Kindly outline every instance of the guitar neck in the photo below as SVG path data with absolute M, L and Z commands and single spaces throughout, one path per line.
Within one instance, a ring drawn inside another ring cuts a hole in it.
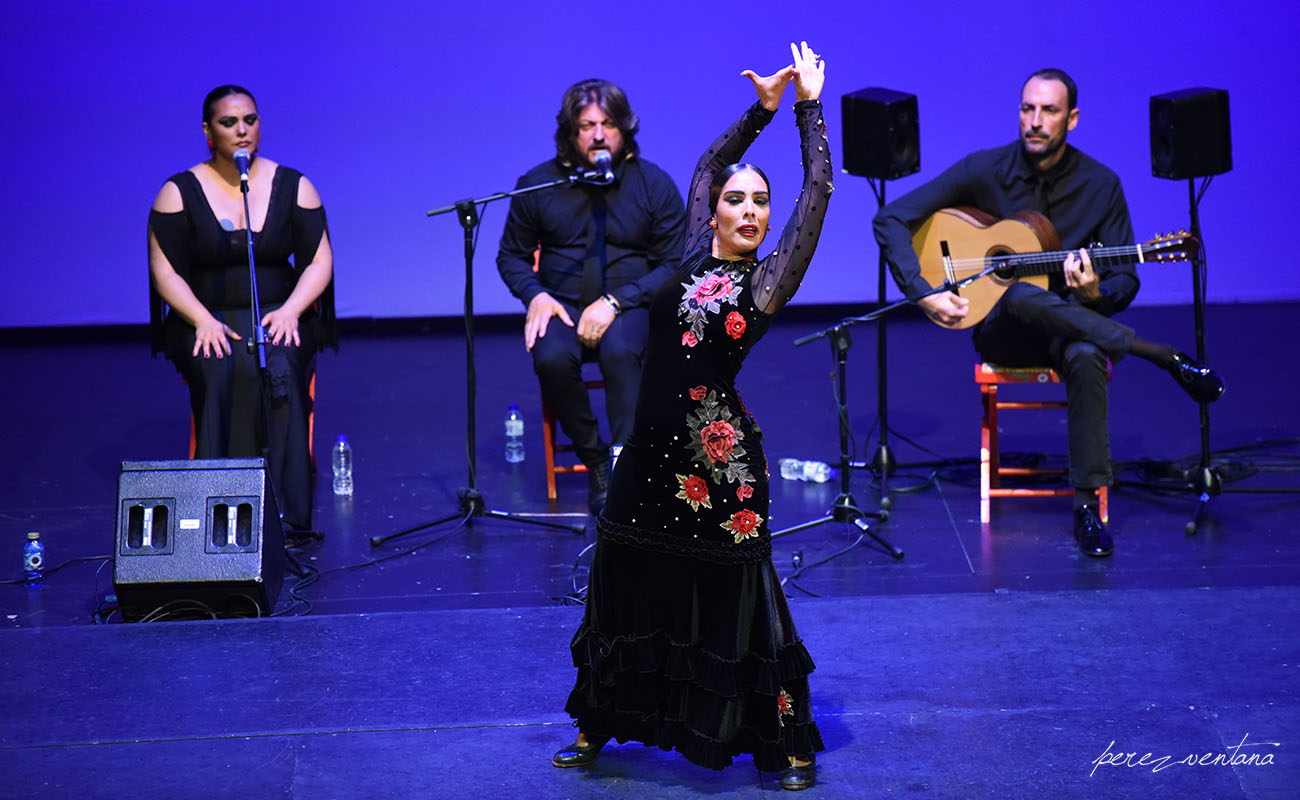
M 1012 253 L 989 257 L 985 263 L 989 265 L 997 265 L 997 273 L 1004 276 L 1024 277 L 1063 273 L 1065 260 L 1076 250 L 1026 253 Z M 1102 246 L 1086 249 L 1094 267 L 1109 267 L 1145 261 L 1143 245 L 1133 245 L 1109 247 Z

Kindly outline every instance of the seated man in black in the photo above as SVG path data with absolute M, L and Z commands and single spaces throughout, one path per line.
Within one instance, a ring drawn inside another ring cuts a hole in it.
M 1095 512 L 1095 490 L 1112 481 L 1108 424 L 1107 366 L 1130 353 L 1166 369 L 1193 398 L 1206 403 L 1217 399 L 1225 388 L 1216 374 L 1170 346 L 1149 342 L 1109 318 L 1129 305 L 1140 288 L 1133 264 L 1094 268 L 1086 251 L 1080 250 L 1064 263 L 1064 280 L 1054 280 L 1048 291 L 1024 282 L 1012 284 L 986 317 L 973 328 L 975 346 L 982 359 L 1010 367 L 1050 365 L 1062 375 L 1068 392 L 1069 480 L 1075 488 L 1074 534 L 1084 554 L 1102 558 L 1112 553 L 1114 543 Z M 1132 245 L 1132 223 L 1119 179 L 1111 170 L 1066 143 L 1067 134 L 1079 123 L 1076 83 L 1062 70 L 1046 69 L 1033 73 L 1022 86 L 1018 141 L 968 155 L 937 177 L 884 207 L 874 219 L 875 235 L 903 292 L 914 298 L 929 290 L 912 247 L 911 230 L 941 208 L 969 205 L 1001 219 L 1025 209 L 1041 212 L 1052 222 L 1064 249 L 1081 249 L 1092 243 Z M 968 314 L 968 300 L 954 293 L 939 293 L 918 301 L 925 313 L 940 324 L 953 325 Z
M 585 350 L 594 353 L 604 377 L 612 446 L 619 447 L 631 430 L 649 321 L 648 305 L 654 294 L 676 271 L 683 246 L 685 215 L 681 194 L 665 171 L 639 157 L 635 136 L 640 123 L 620 87 L 603 80 L 585 80 L 566 90 L 557 119 L 556 156 L 521 176 L 518 187 L 538 184 L 568 175 L 608 169 L 608 176 L 513 197 L 497 258 L 498 269 L 510 289 L 527 307 L 524 336 L 545 398 L 589 473 L 589 505 L 594 515 L 603 506 L 610 465 L 610 446 L 603 442 L 580 371 Z

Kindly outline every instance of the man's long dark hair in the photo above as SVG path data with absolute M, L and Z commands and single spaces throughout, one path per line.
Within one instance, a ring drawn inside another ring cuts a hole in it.
M 635 135 L 639 128 L 639 118 L 631 107 L 623 90 L 615 84 L 599 79 L 588 79 L 575 84 L 565 91 L 560 109 L 556 116 L 557 128 L 555 136 L 557 155 L 562 162 L 569 164 L 579 164 L 585 162 L 582 154 L 578 153 L 574 145 L 579 117 L 585 107 L 595 103 L 608 114 L 622 133 L 622 151 L 620 159 L 638 154 L 639 148 L 635 140 Z

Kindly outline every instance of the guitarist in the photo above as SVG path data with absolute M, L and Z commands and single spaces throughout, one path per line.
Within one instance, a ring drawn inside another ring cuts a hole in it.
M 972 328 L 974 344 L 982 359 L 1008 367 L 1050 365 L 1062 375 L 1068 392 L 1069 480 L 1075 488 L 1074 535 L 1084 555 L 1103 558 L 1113 553 L 1113 542 L 1096 512 L 1095 490 L 1112 482 L 1108 422 L 1108 361 L 1117 362 L 1130 353 L 1167 370 L 1197 402 L 1212 402 L 1222 394 L 1224 385 L 1215 373 L 1172 347 L 1147 341 L 1110 317 L 1128 306 L 1138 292 L 1139 281 L 1133 264 L 1096 269 L 1083 249 L 1066 260 L 1063 279 L 1056 277 L 1047 291 L 1024 281 L 1013 283 L 984 319 Z M 927 183 L 885 206 L 874 219 L 874 232 L 902 292 L 915 298 L 932 288 L 922 277 L 911 239 L 912 229 L 943 207 L 972 206 L 1001 219 L 1025 208 L 1043 213 L 1053 224 L 1064 249 L 1075 250 L 1092 244 L 1129 245 L 1134 239 L 1129 212 L 1119 179 L 1113 171 L 1065 142 L 1079 120 L 1076 83 L 1060 69 L 1043 69 L 1031 74 L 1022 86 L 1018 141 L 970 154 Z M 969 301 L 949 291 L 918 300 L 926 314 L 939 324 L 952 324 L 967 316 Z

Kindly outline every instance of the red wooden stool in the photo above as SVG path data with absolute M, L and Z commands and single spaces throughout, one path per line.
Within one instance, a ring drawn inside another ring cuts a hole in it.
M 574 452 L 575 448 L 572 443 L 557 443 L 557 424 L 553 411 L 543 398 L 542 405 L 544 450 L 548 500 L 553 501 L 557 500 L 556 476 L 564 474 L 587 473 L 587 467 L 580 462 L 576 464 L 556 464 L 556 454 Z M 602 378 L 584 381 L 587 389 L 604 389 L 605 383 Z
M 1000 476 L 1024 476 L 1048 474 L 1064 474 L 1066 470 L 1028 467 L 1004 467 L 1000 465 L 998 440 L 999 410 L 1018 410 L 1066 409 L 1066 401 L 1012 401 L 998 399 L 998 386 L 1005 384 L 1034 384 L 1063 383 L 1060 375 L 1048 367 L 1008 368 L 985 362 L 975 366 L 975 382 L 979 386 L 983 411 L 981 428 L 980 471 L 980 517 L 982 524 L 990 521 L 990 502 L 992 498 L 1074 496 L 1074 489 L 1069 487 L 1051 489 L 1035 488 L 1010 488 L 1001 486 Z M 1108 522 L 1108 487 L 1102 487 L 1097 490 L 1098 512 L 1102 522 Z M 1109 367 L 1106 380 L 1111 380 Z

